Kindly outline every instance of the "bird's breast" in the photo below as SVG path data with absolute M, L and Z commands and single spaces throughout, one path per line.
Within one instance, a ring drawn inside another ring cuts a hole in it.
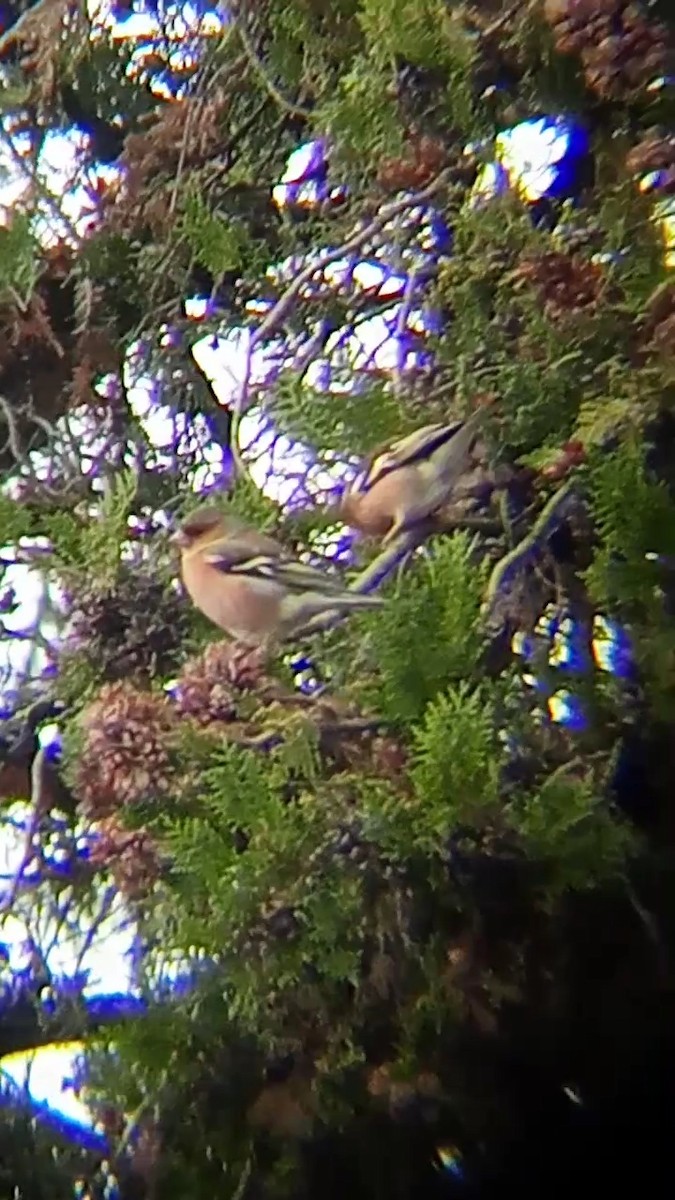
M 421 483 L 417 470 L 413 468 L 402 468 L 391 472 L 376 481 L 369 490 L 351 499 L 351 515 L 348 510 L 347 520 L 354 516 L 354 523 L 366 533 L 374 536 L 383 535 L 388 532 L 394 521 L 411 504 L 417 501 Z
M 208 619 L 236 639 L 255 645 L 273 631 L 277 623 L 282 592 L 278 584 L 272 580 L 252 579 L 248 576 L 224 573 L 204 563 L 186 563 L 183 572 L 184 584 L 192 600 Z

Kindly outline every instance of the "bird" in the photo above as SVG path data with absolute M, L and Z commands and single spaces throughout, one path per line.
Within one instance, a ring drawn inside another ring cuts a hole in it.
M 471 464 L 471 453 L 485 412 L 481 407 L 465 421 L 448 424 L 429 424 L 399 439 L 379 447 L 370 454 L 354 479 L 347 487 L 338 505 L 338 516 L 347 524 L 368 536 L 380 537 L 384 546 L 405 530 L 431 516 L 446 504 L 459 479 Z
M 181 550 L 181 574 L 183 583 L 194 604 L 216 625 L 244 645 L 269 650 L 274 642 L 282 640 L 314 616 L 325 613 L 345 614 L 352 610 L 377 608 L 383 604 L 382 598 L 350 591 L 333 576 L 294 557 L 274 538 L 247 525 L 236 516 L 209 505 L 198 509 L 186 518 L 169 540 Z

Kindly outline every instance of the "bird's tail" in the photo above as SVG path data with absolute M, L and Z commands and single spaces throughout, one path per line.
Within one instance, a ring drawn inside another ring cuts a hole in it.
M 351 612 L 380 608 L 384 603 L 383 597 L 352 592 L 344 590 L 331 596 L 306 594 L 295 598 L 294 602 L 287 605 L 283 624 L 284 636 L 288 636 L 302 630 L 306 624 L 311 624 L 317 619 L 325 618 L 329 625 Z
M 333 594 L 307 594 L 297 597 L 294 603 L 288 605 L 288 617 L 293 622 L 298 619 L 306 620 L 322 614 L 329 615 L 361 610 L 380 608 L 384 603 L 383 597 L 344 590 Z
M 483 421 L 484 414 L 483 410 L 479 410 L 474 413 L 453 432 L 449 430 L 445 439 L 439 439 L 439 445 L 434 449 L 433 460 L 440 476 L 449 476 L 454 480 L 465 470 L 469 462 L 472 449 L 480 432 Z
M 383 598 L 379 596 L 362 594 L 356 592 L 352 593 L 344 592 L 340 598 L 339 607 L 347 609 L 363 609 L 381 607 L 384 603 Z
M 341 610 L 346 611 L 381 607 L 384 602 L 383 597 L 344 590 L 334 595 L 327 594 L 322 597 L 317 596 L 315 600 L 316 611 L 329 610 Z

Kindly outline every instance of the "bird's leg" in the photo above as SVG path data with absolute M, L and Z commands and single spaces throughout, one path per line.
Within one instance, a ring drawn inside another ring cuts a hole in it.
M 392 525 L 382 539 L 381 544 L 382 547 L 390 544 L 400 535 L 405 531 L 407 523 L 405 512 L 394 513 Z
M 269 632 L 260 642 L 253 652 L 261 668 L 263 668 L 275 654 L 279 652 L 280 646 L 280 641 L 277 630 Z

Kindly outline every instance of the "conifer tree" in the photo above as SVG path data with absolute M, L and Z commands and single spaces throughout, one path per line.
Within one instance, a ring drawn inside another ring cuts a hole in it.
M 40 0 L 0 37 L 5 143 L 16 161 L 18 131 L 25 135 L 30 186 L 0 229 L 0 397 L 3 543 L 48 539 L 38 570 L 62 595 L 56 677 L 25 689 L 3 745 L 2 796 L 32 800 L 36 845 L 56 812 L 72 832 L 72 887 L 84 910 L 111 878 L 139 925 L 149 1012 L 139 1021 L 69 1027 L 87 1037 L 87 1094 L 109 1120 L 110 1158 L 123 1196 L 208 1197 L 420 1196 L 464 1187 L 545 1186 L 548 1155 L 559 1178 L 577 1171 L 572 1130 L 621 1119 L 633 1132 L 650 1112 L 655 1166 L 672 1069 L 672 737 L 675 714 L 673 386 L 675 292 L 667 221 L 675 163 L 670 28 L 652 7 L 612 0 L 518 0 L 513 4 L 449 4 L 442 0 L 241 0 L 216 33 L 195 33 L 180 79 L 166 21 L 150 58 L 93 27 L 80 4 Z M 209 497 L 279 539 L 287 552 L 383 596 L 381 610 L 306 625 L 263 662 L 220 636 L 180 591 L 166 532 L 195 507 L 215 442 L 224 464 Z M 462 422 L 485 410 L 477 459 L 464 491 L 388 545 L 345 537 L 326 472 L 427 424 Z M 87 133 L 90 162 L 116 166 L 86 230 L 63 217 L 59 242 L 45 246 L 37 216 L 56 218 L 63 207 L 35 166 L 46 132 L 67 125 Z M 309 449 L 310 466 L 276 501 L 262 485 L 264 437 L 251 435 L 253 422 Z M 198 343 L 244 329 L 249 340 L 227 403 L 201 370 Z M 62 705 L 63 758 L 37 775 L 35 739 L 20 721 L 37 696 Z M 393 323 L 398 361 L 352 356 L 346 334 L 379 316 Z M 151 377 L 173 428 L 159 451 L 133 405 L 137 376 Z M 528 135 L 564 145 L 543 183 L 513 169 L 514 145 Z M 194 966 L 188 990 L 162 996 L 152 981 L 171 957 Z M 601 669 L 601 629 L 619 631 L 629 649 L 612 673 Z M 303 179 L 285 178 L 289 154 L 308 145 Z M 56 904 L 64 883 L 47 872 L 38 889 Z M 17 1156 L 12 1183 L 31 1196 L 25 1157 Z M 555 719 L 563 703 L 584 715 L 581 727 Z M 78 870 L 76 834 L 93 846 Z M 272 364 L 264 377 L 251 364 L 263 350 Z M 200 295 L 199 319 L 185 304 Z

